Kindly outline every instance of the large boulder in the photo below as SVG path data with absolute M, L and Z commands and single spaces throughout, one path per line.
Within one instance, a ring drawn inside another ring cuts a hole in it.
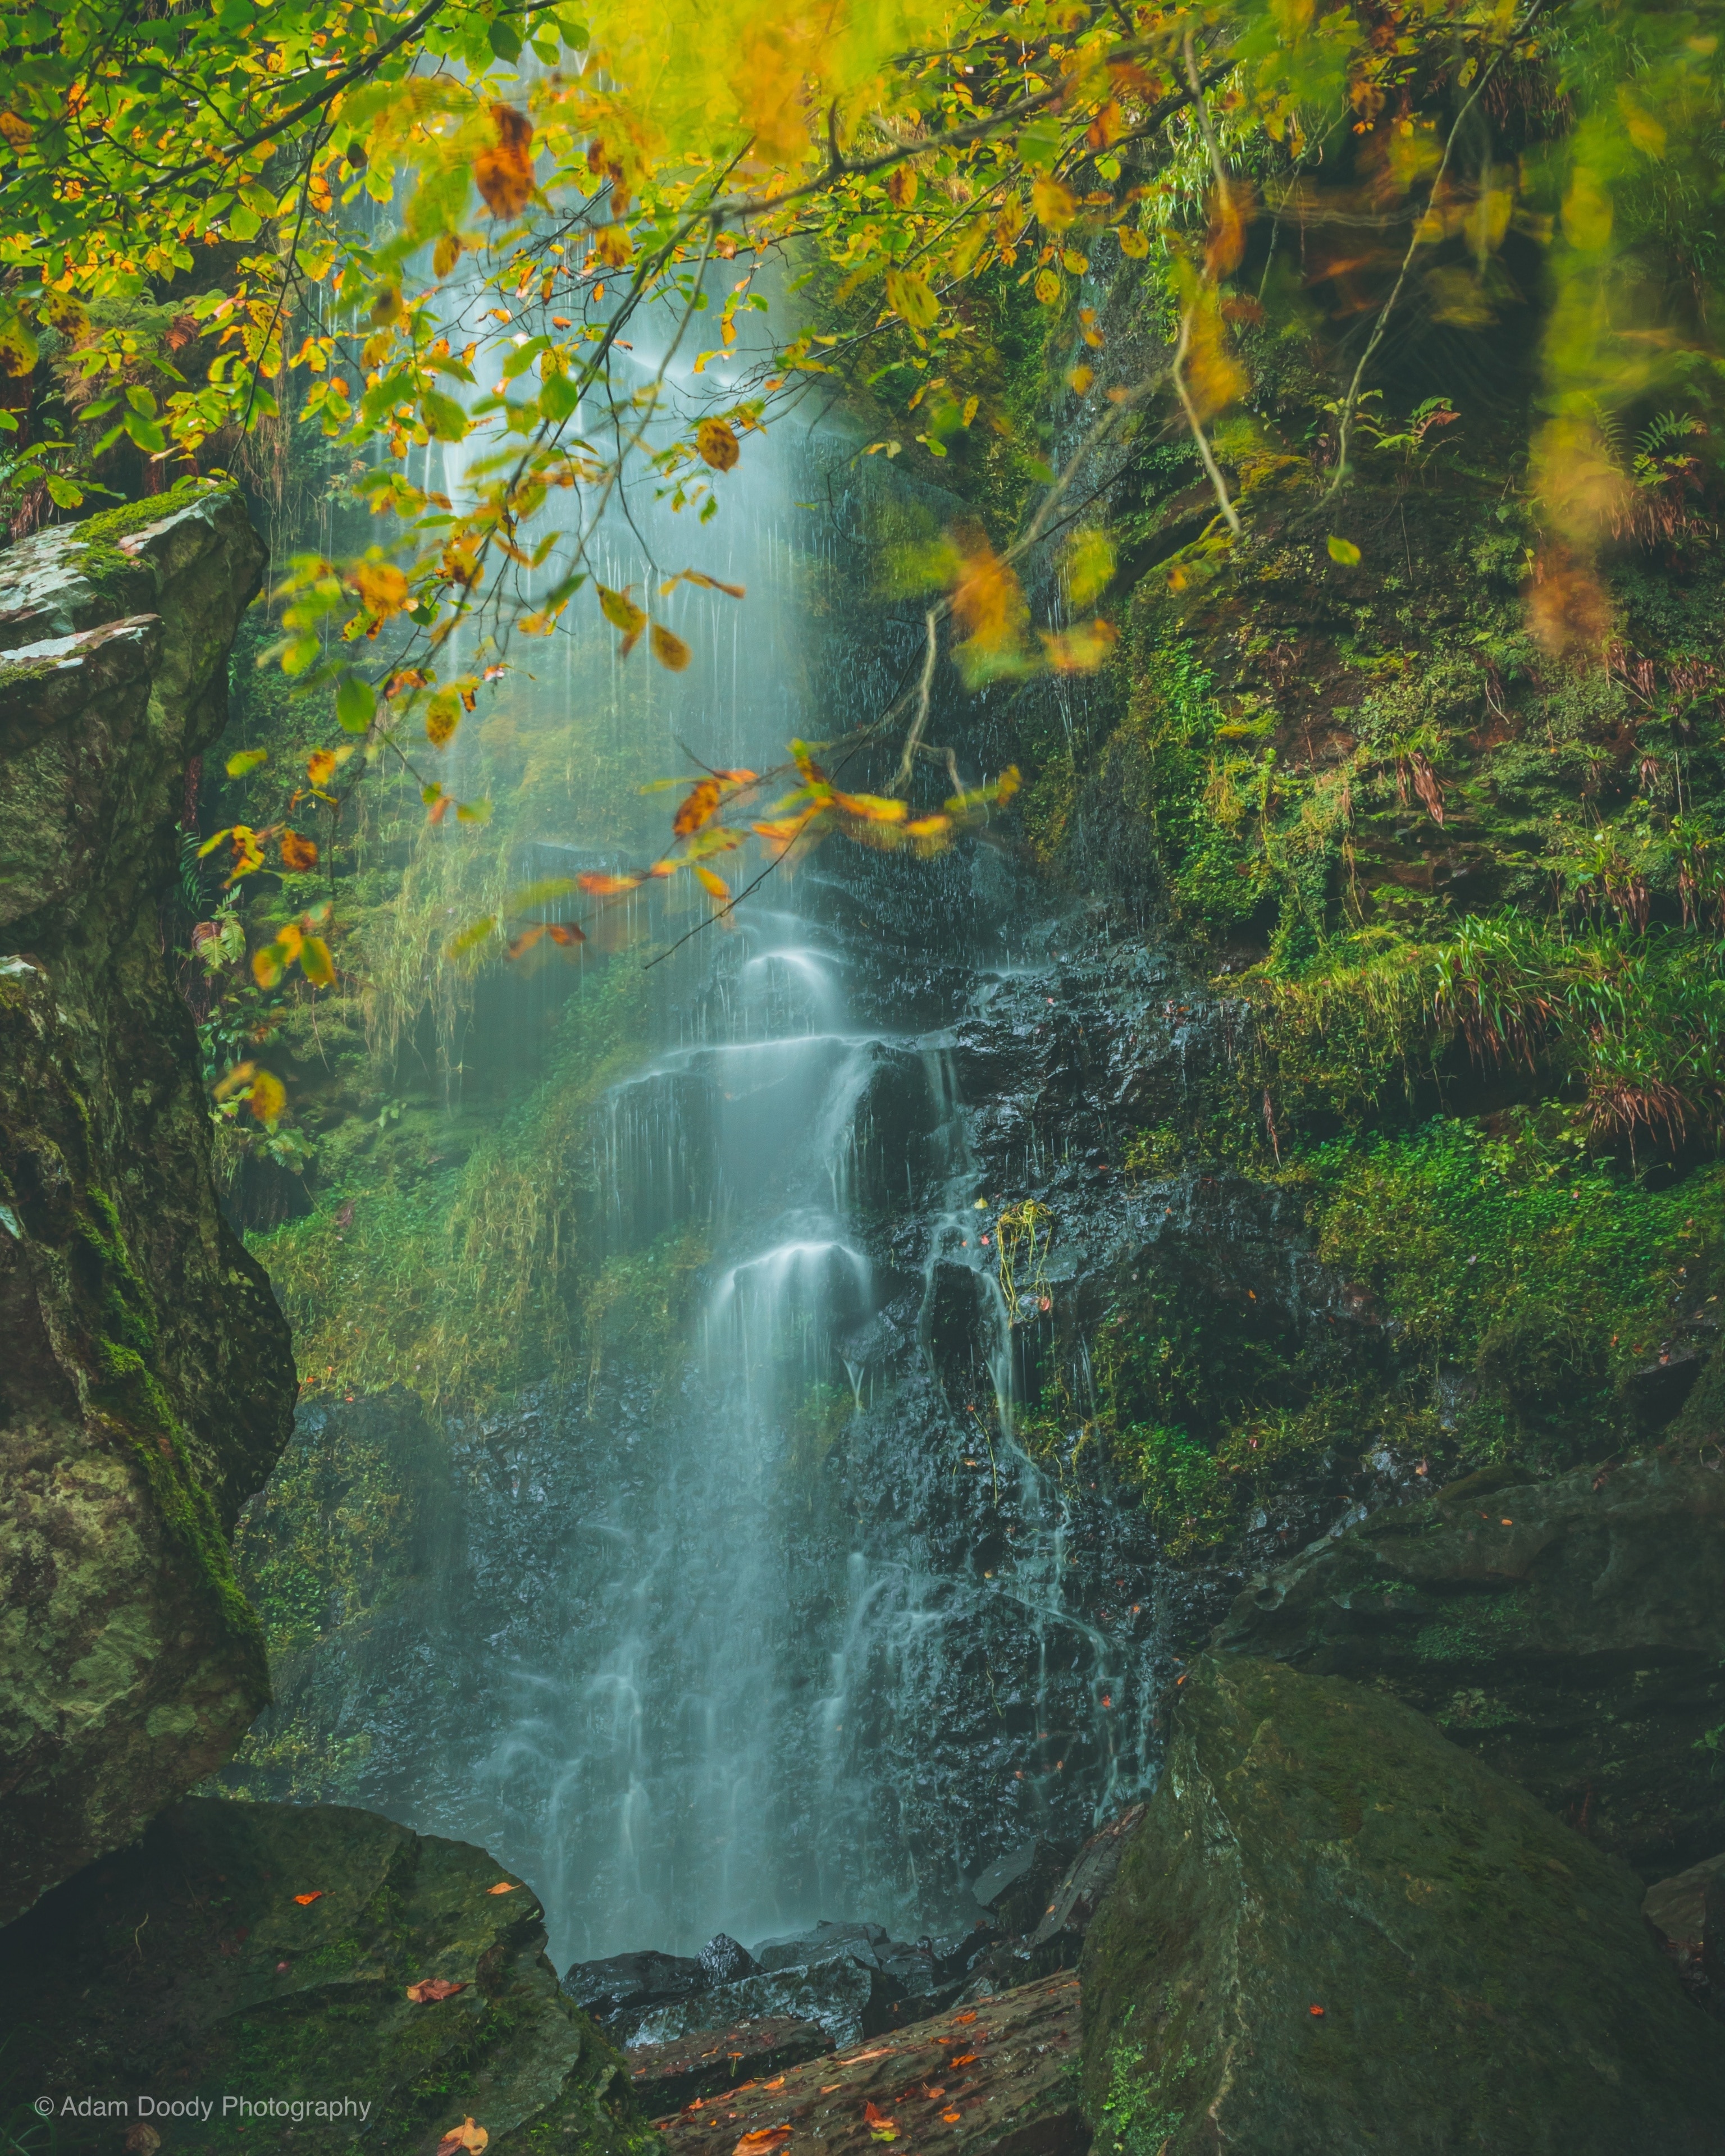
M 1602 1847 L 1622 1856 L 1651 1881 L 1725 1848 L 1725 1472 L 1674 1450 L 1610 1471 L 1585 1469 L 1539 1484 L 1482 1475 L 1420 1504 L 1377 1515 L 1249 1584 L 1212 1642 L 1219 1648 L 1286 1661 L 1305 1671 L 1385 1685 L 1438 1722 L 1447 1737 L 1515 1779 Z
M 478 1847 L 415 1834 L 374 1815 L 338 1806 L 295 1807 L 193 1799 L 164 1814 L 138 1845 L 64 1882 L 0 1938 L 0 2024 L 13 2038 L 1 2067 L 7 2108 L 23 2118 L 36 2102 L 51 2107 L 44 2132 L 66 2156 L 154 2151 L 139 2125 L 176 2150 L 337 2149 L 359 2145 L 393 2156 L 430 2156 L 443 2133 L 470 2118 L 489 2135 L 490 2156 L 529 2150 L 629 2156 L 644 2146 L 622 2059 L 557 1985 L 536 1897 Z
M 145 1821 L 226 1758 L 269 1694 L 259 1629 L 232 1573 L 227 1539 L 241 1503 L 266 1477 L 288 1435 L 295 1384 L 287 1332 L 263 1273 L 222 1220 L 210 1179 L 210 1127 L 193 1024 L 165 964 L 158 902 L 172 880 L 188 765 L 222 731 L 233 630 L 259 584 L 264 552 L 235 494 L 214 487 L 28 540 L 0 554 L 0 1923 L 94 1856 L 131 1841 Z
M 1241 1656 L 1204 1658 L 1183 1684 L 1163 1778 L 1088 1938 L 1082 1964 L 1085 2096 L 1101 2156 L 1127 2151 L 1187 2156 L 1226 2148 L 1268 2156 L 1445 2156 L 1462 2148 L 1512 2156 L 1618 2156 L 1641 2149 L 1712 2156 L 1725 2149 L 1725 2061 L 1714 2023 L 1692 2004 L 1642 1919 L 1635 1876 L 1388 1694 Z

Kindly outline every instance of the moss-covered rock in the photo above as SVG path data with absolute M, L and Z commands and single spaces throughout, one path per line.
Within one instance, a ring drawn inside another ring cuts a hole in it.
M 193 1023 L 165 968 L 157 902 L 172 875 L 187 766 L 221 732 L 234 627 L 259 583 L 263 551 L 236 496 L 218 489 L 174 498 L 111 541 L 52 531 L 0 555 L 0 1904 L 3 1920 L 99 1853 L 121 1845 L 230 1751 L 268 1694 L 259 1629 L 233 1577 L 227 1539 L 241 1502 L 264 1479 L 288 1433 L 294 1383 L 286 1330 L 262 1271 L 223 1224 L 209 1179 L 210 1135 Z
M 621 2058 L 557 1987 L 535 1896 L 476 1846 L 415 1834 L 362 1810 L 189 1800 L 164 1815 L 140 1844 L 68 1881 L 0 1938 L 0 2021 L 24 2039 L 8 2051 L 0 2115 L 50 2097 L 59 2148 L 116 2156 L 128 2126 L 144 2120 L 172 2150 L 366 2147 L 374 2151 L 424 2152 L 470 2115 L 489 2135 L 491 2156 L 529 2149 L 565 2156 L 621 2156 L 642 2146 Z M 439 2000 L 412 2000 L 408 1989 L 432 1979 L 459 1988 Z M 91 2116 L 65 2107 L 68 2098 L 129 2107 Z
M 1382 1693 L 1241 1656 L 1203 1659 L 1184 1683 L 1163 1779 L 1088 1940 L 1082 1967 L 1086 2099 L 1099 2156 L 1192 2156 L 1223 2148 L 1270 2156 L 1446 2156 L 1454 2150 L 1578 2156 L 1725 2150 L 1725 2068 L 1713 2024 L 1691 2003 L 1643 1924 L 1635 1876 L 1439 1734 L 1427 1721 Z
M 1700 1860 L 1725 1845 L 1725 1759 L 1716 1738 L 1725 1717 L 1725 1474 L 1672 1450 L 1604 1473 L 1590 1468 L 1532 1485 L 1504 1468 L 1473 1477 L 1430 1501 L 1376 1516 L 1249 1584 L 1214 1639 L 1219 1647 L 1284 1660 L 1303 1670 L 1385 1684 L 1464 1746 L 1652 1880 Z

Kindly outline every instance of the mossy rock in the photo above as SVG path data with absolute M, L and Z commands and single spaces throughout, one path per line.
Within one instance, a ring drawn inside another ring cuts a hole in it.
M 1085 2092 L 1097 2156 L 1204 2156 L 1221 2148 L 1260 2156 L 1621 2156 L 1642 2148 L 1711 2156 L 1725 2148 L 1725 2062 L 1715 2024 L 1689 2000 L 1643 1924 L 1636 1879 L 1388 1695 L 1245 1657 L 1210 1656 L 1196 1664 L 1183 1687 L 1163 1780 L 1088 1938 L 1082 1965 Z
M 1276 1658 L 1303 1670 L 1382 1684 L 1436 1720 L 1446 1736 L 1522 1785 L 1543 1804 L 1652 1881 L 1725 1847 L 1725 1770 L 1707 1736 L 1725 1721 L 1725 1474 L 1674 1448 L 1612 1471 L 1585 1468 L 1543 1483 L 1481 1474 L 1424 1503 L 1379 1514 L 1250 1584 L 1214 1638 L 1216 1647 Z
M 162 501 L 108 544 L 62 529 L 0 553 L 0 1921 L 100 1853 L 122 1845 L 231 1751 L 269 1694 L 260 1630 L 234 1579 L 227 1540 L 242 1502 L 265 1478 L 288 1434 L 295 1382 L 286 1328 L 263 1273 L 223 1221 L 212 1184 L 210 1121 L 193 1023 L 164 962 L 158 902 L 172 877 L 187 766 L 221 732 L 234 628 L 259 581 L 264 551 L 235 495 L 214 489 Z
M 167 2152 L 351 2148 L 422 2156 L 470 2115 L 489 2133 L 491 2156 L 530 2148 L 558 2156 L 632 2156 L 648 2138 L 634 2118 L 623 2060 L 557 1987 L 536 1897 L 476 1846 L 416 1834 L 362 1810 L 191 1799 L 162 1816 L 139 1845 L 68 1881 L 0 1938 L 0 2022 L 18 2039 L 5 2053 L 0 2114 L 28 2122 L 36 2098 L 53 2098 L 54 2145 L 67 2156 L 119 2156 L 126 2131 L 141 2120 L 161 2135 Z M 430 1978 L 462 1987 L 438 2001 L 412 2001 L 407 1989 Z M 128 2108 L 80 2112 L 67 2099 Z

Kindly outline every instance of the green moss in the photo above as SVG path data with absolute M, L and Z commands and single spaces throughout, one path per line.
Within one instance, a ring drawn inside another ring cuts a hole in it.
M 80 521 L 71 531 L 80 547 L 114 548 L 121 539 L 154 526 L 211 493 L 239 493 L 237 482 L 191 476 L 179 479 L 167 492 L 121 504 Z M 129 557 L 119 554 L 118 561 L 129 566 Z

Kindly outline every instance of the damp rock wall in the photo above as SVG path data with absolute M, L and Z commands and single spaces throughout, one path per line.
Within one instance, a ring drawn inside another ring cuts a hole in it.
M 195 1033 L 165 958 L 158 904 L 172 879 L 187 769 L 226 723 L 228 656 L 238 619 L 259 585 L 264 552 L 236 494 L 198 487 L 21 542 L 0 556 L 0 1922 L 12 1918 L 90 1858 L 122 1845 L 228 1753 L 268 1695 L 262 1635 L 233 1573 L 228 1538 L 241 1503 L 267 1476 L 290 1428 L 295 1380 L 287 1332 L 263 1272 L 223 1220 L 210 1179 L 210 1132 Z

